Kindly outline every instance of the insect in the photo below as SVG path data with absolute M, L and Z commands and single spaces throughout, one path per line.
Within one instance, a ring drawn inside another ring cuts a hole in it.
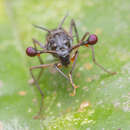
M 78 55 L 78 48 L 82 46 L 84 47 L 85 46 L 91 48 L 92 52 L 92 57 L 93 61 L 95 64 L 106 72 L 110 74 L 115 74 L 115 72 L 111 72 L 106 69 L 96 61 L 95 56 L 94 49 L 93 45 L 94 45 L 97 43 L 98 39 L 96 35 L 95 34 L 91 34 L 88 32 L 85 33 L 81 39 L 82 40 L 79 40 L 79 36 L 77 28 L 74 20 L 72 19 L 70 23 L 69 31 L 68 32 L 62 27 L 67 16 L 66 14 L 62 20 L 59 25 L 58 28 L 51 30 L 45 28 L 40 26 L 34 25 L 34 27 L 35 27 L 42 30 L 47 32 L 46 40 L 46 44 L 44 45 L 40 42 L 37 40 L 33 38 L 32 40 L 33 40 L 34 47 L 28 47 L 26 50 L 26 54 L 31 57 L 33 57 L 37 56 L 39 60 L 40 64 L 40 65 L 30 67 L 30 73 L 35 85 L 40 92 L 42 98 L 41 103 L 40 109 L 39 113 L 41 113 L 43 102 L 44 95 L 38 83 L 38 81 L 40 78 L 43 72 L 43 69 L 49 67 L 53 67 L 65 78 L 69 81 L 72 86 L 73 90 L 73 91 L 70 96 L 74 96 L 76 93 L 76 88 L 78 88 L 73 81 L 72 74 L 74 70 L 76 62 Z M 44 64 L 42 59 L 40 56 L 41 54 L 45 54 L 43 53 L 49 53 L 58 59 L 59 59 L 59 61 L 51 64 Z M 72 68 L 68 75 L 65 74 L 61 69 L 61 67 L 67 67 L 70 63 L 71 61 L 72 63 Z M 37 78 L 34 75 L 32 71 L 36 69 L 41 69 Z M 76 38 L 76 43 L 78 44 L 73 45 L 74 38 Z M 37 49 L 37 45 L 40 46 L 41 50 L 39 50 Z M 75 54 L 71 57 L 70 53 L 74 53 Z

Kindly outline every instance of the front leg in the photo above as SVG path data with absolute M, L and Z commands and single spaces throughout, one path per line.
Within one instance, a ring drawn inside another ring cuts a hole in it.
M 72 91 L 71 96 L 75 96 L 76 92 L 76 88 L 78 88 L 74 83 L 72 77 L 72 73 L 75 67 L 76 62 L 78 54 L 78 50 L 76 50 L 73 57 L 72 56 L 71 60 L 73 63 L 72 68 L 69 74 L 69 79 L 71 84 L 73 88 L 73 93 Z M 71 21 L 70 28 L 69 32 L 72 37 L 73 37 L 73 29 L 76 37 L 76 39 L 77 43 L 79 43 L 79 36 L 75 21 L 72 19 Z
M 72 86 L 73 90 L 73 91 L 74 92 L 69 95 L 74 96 L 76 93 L 76 89 L 77 87 L 74 83 L 72 79 L 72 72 L 74 68 L 77 57 L 78 52 L 76 51 L 75 55 L 73 55 L 75 56 L 70 59 L 73 61 L 73 65 L 71 70 L 69 74 L 69 76 L 67 76 L 63 71 L 62 73 L 61 69 L 58 69 L 62 66 L 61 63 L 57 64 L 54 65 L 55 69 L 65 78 L 69 81 Z
M 62 71 L 61 71 L 60 67 L 62 67 L 62 64 L 60 62 L 59 64 L 55 64 L 54 66 L 57 71 L 65 78 L 68 80 L 69 80 L 68 76 Z
M 76 62 L 78 54 L 78 51 L 76 51 L 74 55 L 71 59 L 71 60 L 73 63 L 72 68 L 69 74 L 69 76 L 70 82 L 73 88 L 73 93 L 72 91 L 71 96 L 75 96 L 76 92 L 76 88 L 78 88 L 74 83 L 72 79 L 72 73 L 75 67 Z

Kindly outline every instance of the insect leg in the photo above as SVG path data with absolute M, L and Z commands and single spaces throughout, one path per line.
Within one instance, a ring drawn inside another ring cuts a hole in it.
M 83 36 L 81 40 L 82 41 L 86 40 L 85 39 L 89 34 L 89 32 L 86 32 Z
M 76 25 L 75 21 L 72 19 L 70 24 L 70 28 L 69 32 L 72 37 L 73 37 L 73 32 L 72 34 L 73 30 L 73 28 L 76 36 L 77 43 L 79 43 L 79 36 Z
M 70 72 L 72 74 L 73 71 L 75 66 L 78 54 L 78 51 L 76 51 L 74 55 L 71 59 L 71 60 L 73 63 L 72 68 Z
M 90 47 L 92 51 L 92 57 L 94 64 L 95 64 L 100 68 L 106 72 L 113 75 L 114 74 L 116 74 L 116 72 L 111 72 L 106 69 L 101 65 L 98 63 L 97 62 L 95 58 L 95 54 L 93 46 L 90 46 Z
M 69 78 L 73 88 L 73 94 L 72 92 L 71 96 L 75 96 L 76 92 L 76 88 L 78 88 L 74 83 L 72 79 L 72 73 L 75 67 L 76 62 L 78 54 L 78 51 L 76 51 L 74 55 L 75 56 L 70 59 L 74 62 L 73 63 L 72 68 L 69 74 Z
M 58 27 L 58 28 L 62 28 L 62 26 L 64 23 L 64 22 L 68 15 L 68 13 L 67 13 L 62 20 Z
M 50 33 L 52 32 L 48 29 L 44 27 L 36 25 L 32 25 L 37 28 L 48 32 L 49 33 Z
M 74 55 L 75 56 L 70 59 L 74 62 L 73 63 L 72 68 L 69 74 L 70 83 L 72 84 L 73 89 L 73 93 L 70 95 L 73 96 L 76 94 L 76 89 L 77 87 L 74 83 L 72 79 L 72 73 L 74 69 L 76 62 L 78 54 L 78 50 L 77 50 Z M 73 28 L 76 36 L 77 43 L 79 43 L 79 36 L 76 25 L 75 21 L 72 19 L 70 24 L 70 28 L 69 32 L 72 37 L 73 35 L 72 31 L 73 33 Z
M 68 76 L 65 75 L 64 72 L 61 71 L 57 66 L 58 65 L 54 65 L 54 66 L 59 73 L 68 80 L 69 80 Z
M 36 49 L 36 44 L 40 46 L 41 48 L 46 49 L 46 48 L 42 43 L 37 40 L 33 38 L 32 38 L 34 46 Z
M 44 95 L 36 79 L 32 71 L 32 70 L 40 68 L 44 68 L 55 65 L 53 64 L 45 64 L 41 65 L 35 66 L 30 67 L 30 72 L 31 76 L 34 81 L 36 87 L 39 91 L 41 96 L 41 100 L 40 109 L 38 113 L 38 117 L 41 113 L 42 107 L 43 107 L 43 103 Z
M 72 77 L 72 73 L 70 71 L 69 76 L 69 77 L 62 72 L 57 66 L 56 63 L 54 66 L 59 73 L 68 80 L 71 84 L 73 89 L 73 93 L 70 95 L 73 96 L 75 95 L 77 86 L 73 83 Z M 73 66 L 72 68 L 74 68 Z
M 33 41 L 34 47 L 37 51 L 37 49 L 36 45 L 38 45 L 42 48 L 46 48 L 42 45 L 43 44 L 38 41 L 34 39 L 32 39 Z M 40 78 L 43 72 L 43 68 L 42 67 L 38 75 L 37 80 L 37 82 Z M 38 56 L 37 56 L 40 63 L 41 64 L 43 64 L 44 63 L 39 54 Z

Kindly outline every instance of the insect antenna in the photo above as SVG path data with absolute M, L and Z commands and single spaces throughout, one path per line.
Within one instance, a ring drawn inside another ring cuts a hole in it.
M 39 28 L 40 29 L 48 32 L 49 34 L 51 31 L 43 27 L 36 25 L 33 24 L 33 25 L 35 28 Z
M 64 23 L 64 22 L 68 15 L 68 11 L 66 14 L 59 25 L 58 28 L 61 28 Z

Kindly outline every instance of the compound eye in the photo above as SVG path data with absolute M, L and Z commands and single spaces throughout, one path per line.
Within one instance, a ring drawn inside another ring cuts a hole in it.
M 88 40 L 87 40 L 89 45 L 93 45 L 97 43 L 98 39 L 96 35 L 95 34 L 91 34 L 88 38 Z
M 33 57 L 37 55 L 37 54 L 36 50 L 32 47 L 28 47 L 26 50 L 26 54 L 31 57 Z

